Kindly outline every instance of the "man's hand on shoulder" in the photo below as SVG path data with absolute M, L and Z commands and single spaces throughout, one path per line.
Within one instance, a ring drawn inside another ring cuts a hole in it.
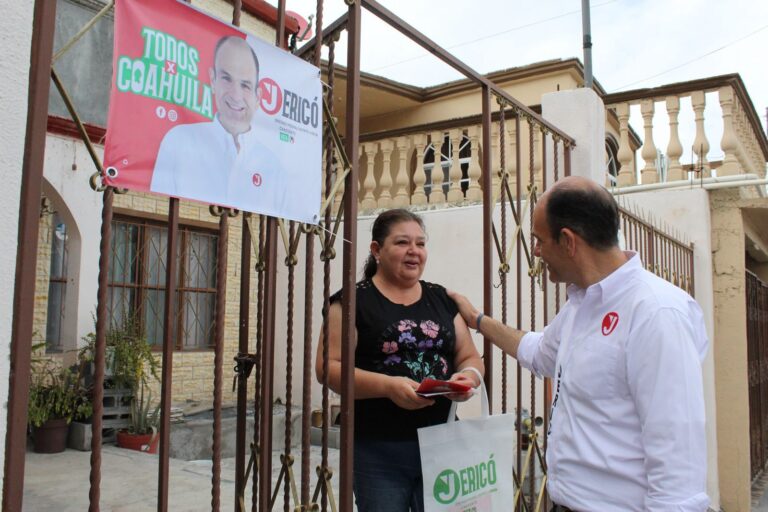
M 479 314 L 479 312 L 466 297 L 452 290 L 447 290 L 448 295 L 457 305 L 459 309 L 459 312 L 467 324 L 470 328 L 477 329 L 476 321 Z

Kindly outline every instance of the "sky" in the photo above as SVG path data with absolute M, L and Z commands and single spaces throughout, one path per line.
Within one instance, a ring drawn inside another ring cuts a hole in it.
M 593 74 L 608 93 L 656 86 L 731 73 L 740 73 L 764 128 L 768 103 L 768 0 L 591 0 L 591 17 Z M 382 4 L 477 71 L 484 73 L 552 59 L 583 58 L 581 0 L 432 0 L 378 0 Z M 426 86 L 461 78 L 461 75 L 363 9 L 361 70 L 413 85 Z M 324 25 L 328 25 L 347 10 L 344 0 L 325 0 Z M 316 0 L 286 0 L 286 8 L 307 17 L 315 12 Z M 336 50 L 337 61 L 345 61 L 346 47 L 344 37 Z M 717 150 L 719 135 L 715 132 L 709 141 Z M 710 95 L 707 102 L 717 103 L 717 96 Z

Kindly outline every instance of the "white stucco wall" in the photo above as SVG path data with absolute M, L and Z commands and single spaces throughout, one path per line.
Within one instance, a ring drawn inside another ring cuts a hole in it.
M 0 238 L 5 248 L 0 254 L 0 302 L 0 438 L 3 444 L 0 453 L 0 467 L 4 467 L 8 391 L 10 367 L 9 361 L 13 307 L 13 295 L 16 261 L 16 250 L 18 235 L 18 221 L 21 172 L 27 115 L 27 96 L 30 61 L 30 47 L 34 1 L 5 2 L 0 22 L 0 47 L 6 49 L 0 63 L 0 73 L 4 78 L 0 83 L 0 110 L 3 114 L 3 121 L 0 126 L 0 202 L 5 210 L 4 222 L 0 223 Z
M 708 192 L 701 189 L 692 190 L 656 191 L 619 196 L 620 203 L 632 209 L 631 205 L 653 217 L 656 226 L 662 221 L 694 244 L 694 273 L 695 299 L 702 308 L 710 341 L 709 351 L 702 366 L 706 408 L 707 436 L 707 457 L 708 469 L 707 488 L 711 501 L 711 509 L 719 510 L 720 499 L 718 479 L 716 406 L 715 385 L 715 369 L 712 345 L 714 334 L 714 302 L 711 227 L 711 222 Z
M 95 329 L 93 320 L 97 303 L 99 246 L 100 242 L 101 216 L 103 195 L 92 190 L 89 185 L 89 177 L 96 169 L 83 143 L 78 139 L 48 134 L 46 141 L 43 193 L 51 199 L 53 206 L 65 221 L 68 231 L 68 259 L 65 315 L 62 324 L 62 340 L 64 351 L 76 348 L 82 337 Z M 103 148 L 97 145 L 96 150 L 101 157 Z

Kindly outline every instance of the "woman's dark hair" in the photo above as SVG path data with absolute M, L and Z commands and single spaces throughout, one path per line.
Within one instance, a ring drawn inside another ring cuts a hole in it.
M 557 241 L 563 228 L 568 228 L 580 236 L 590 247 L 600 250 L 605 250 L 618 245 L 619 216 L 618 207 L 612 195 L 602 187 L 577 188 L 573 187 L 556 187 L 549 192 L 546 207 L 547 221 L 551 236 Z
M 385 240 L 389 235 L 393 226 L 403 222 L 416 222 L 424 230 L 424 224 L 422 218 L 418 215 L 406 209 L 392 209 L 381 213 L 374 222 L 372 228 L 372 241 L 376 241 L 382 247 Z M 369 254 L 364 265 L 363 272 L 364 279 L 370 279 L 376 274 L 377 268 L 377 264 L 373 254 Z

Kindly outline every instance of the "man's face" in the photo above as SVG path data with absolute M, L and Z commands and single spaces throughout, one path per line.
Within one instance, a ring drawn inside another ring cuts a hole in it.
M 250 49 L 245 41 L 228 40 L 220 47 L 215 60 L 214 69 L 210 71 L 212 87 L 215 99 L 215 103 L 221 124 L 230 134 L 237 135 L 248 131 L 259 100 L 256 66 Z
M 550 232 L 546 217 L 546 199 L 544 197 L 536 206 L 534 210 L 532 232 L 534 236 L 534 255 L 541 258 L 547 267 L 549 278 L 553 283 L 562 282 L 569 282 L 570 268 L 572 264 L 568 256 L 564 241 L 562 237 L 558 241 L 553 237 Z

